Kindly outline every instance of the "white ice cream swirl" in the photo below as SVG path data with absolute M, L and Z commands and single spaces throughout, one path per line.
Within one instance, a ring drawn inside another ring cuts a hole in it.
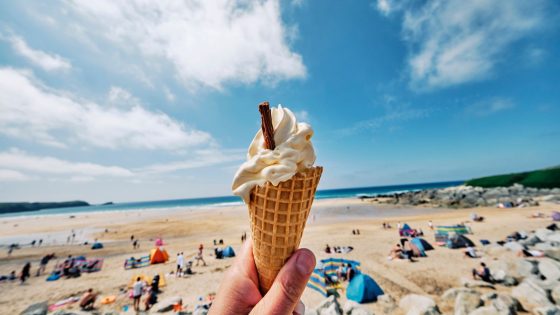
M 256 186 L 263 186 L 267 181 L 276 186 L 281 182 L 288 180 L 294 176 L 297 172 L 303 171 L 312 167 L 316 158 L 312 144 L 310 140 L 314 132 L 308 123 L 297 123 L 295 116 L 290 110 L 279 105 L 278 108 L 272 108 L 271 113 L 274 132 L 275 150 L 269 150 L 264 147 L 264 138 L 261 129 L 257 132 L 249 148 L 247 156 L 248 160 L 241 165 L 234 178 L 232 186 L 233 193 L 242 197 L 247 204 L 249 201 L 251 190 Z

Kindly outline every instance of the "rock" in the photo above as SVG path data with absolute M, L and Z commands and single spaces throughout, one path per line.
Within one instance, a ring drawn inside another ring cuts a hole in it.
M 530 235 L 529 235 L 527 239 L 519 241 L 520 244 L 527 246 L 533 246 L 541 241 L 536 235 L 532 234 Z
M 497 298 L 498 294 L 495 292 L 490 292 L 482 295 L 481 297 L 484 302 L 488 302 L 496 298 Z
M 548 257 L 557 261 L 560 261 L 560 248 L 552 248 L 552 246 L 549 246 L 549 248 L 543 249 L 542 249 L 546 257 Z
M 318 315 L 318 313 L 315 309 L 307 308 L 306 307 L 305 314 L 306 315 Z
M 174 296 L 176 297 L 170 297 L 163 300 L 155 305 L 154 304 L 154 309 L 158 312 L 165 312 L 170 311 L 172 310 L 174 305 L 180 303 L 182 303 L 182 298 L 180 297 Z
M 471 312 L 469 315 L 502 315 L 502 313 L 501 313 L 491 306 L 487 306 L 485 307 L 481 307 Z
M 432 298 L 425 296 L 414 294 L 410 294 L 405 296 L 401 299 L 399 303 L 399 307 L 408 315 L 433 315 L 440 314 L 439 310 L 435 302 Z
M 546 306 L 544 307 L 540 307 L 536 308 L 533 310 L 533 314 L 538 315 L 560 315 L 560 308 L 557 306 Z
M 550 242 L 559 243 L 560 243 L 560 233 L 556 232 L 551 233 L 553 234 L 548 235 L 546 241 Z
M 556 246 L 552 243 L 548 242 L 544 242 L 536 244 L 535 243 L 534 249 L 545 251 L 548 250 L 560 249 L 560 247 Z
M 512 296 L 520 301 L 523 307 L 528 310 L 540 306 L 547 306 L 552 305 L 548 298 L 546 291 L 538 285 L 531 279 L 525 279 L 520 285 L 514 288 L 511 292 Z
M 461 288 L 452 288 L 447 290 L 441 295 L 440 300 L 443 305 L 448 306 L 454 306 L 455 304 L 456 299 L 459 294 L 464 292 L 469 293 L 475 294 L 479 293 L 476 290 L 467 288 L 459 287 Z
M 540 228 L 535 231 L 535 236 L 539 238 L 542 242 L 546 241 L 549 235 L 553 234 L 554 232 L 545 228 Z
M 29 306 L 22 312 L 21 311 L 20 315 L 46 315 L 48 311 L 48 303 L 49 302 L 45 301 L 44 302 L 36 303 Z
M 494 285 L 491 284 L 487 282 L 475 280 L 472 280 L 467 278 L 463 278 L 462 277 L 461 282 L 464 287 L 471 288 L 486 288 L 495 289 Z
M 538 269 L 536 265 L 530 261 L 526 260 L 497 260 L 489 263 L 489 267 L 492 273 L 493 278 L 498 282 L 502 282 L 508 286 L 516 285 L 518 281 L 530 275 L 538 273 Z
M 499 312 L 504 314 L 515 315 L 517 311 L 521 310 L 521 306 L 518 300 L 513 297 L 509 295 L 503 294 L 499 294 L 496 298 L 491 301 L 491 305 Z
M 543 276 L 548 280 L 550 280 L 557 281 L 560 277 L 560 263 L 557 262 L 551 259 L 541 259 L 538 266 L 539 273 Z
M 384 294 L 378 297 L 378 298 L 377 302 L 380 306 L 384 314 L 393 314 L 398 307 L 397 303 L 393 297 L 386 293 Z
M 551 296 L 555 304 L 560 305 L 560 284 L 556 286 L 551 290 Z
M 197 310 L 196 308 L 192 314 L 195 315 L 206 315 L 208 314 L 208 310 L 204 308 L 198 308 Z
M 373 313 L 364 308 L 358 303 L 354 301 L 349 300 L 344 304 L 343 309 L 343 314 L 352 315 L 373 315 Z
M 454 311 L 455 309 L 455 315 L 467 315 L 474 310 L 483 304 L 480 293 L 476 292 L 461 292 L 456 296 Z
M 315 309 L 316 309 L 318 315 L 341 315 L 343 314 L 342 310 L 338 301 L 334 295 L 331 295 L 326 299 L 319 303 Z
M 514 252 L 518 252 L 526 248 L 521 244 L 515 241 L 511 241 L 504 244 L 503 246 L 509 250 Z

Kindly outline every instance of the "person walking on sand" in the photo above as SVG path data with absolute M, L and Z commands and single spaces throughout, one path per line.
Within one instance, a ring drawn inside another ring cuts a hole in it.
M 196 266 L 198 266 L 200 261 L 204 262 L 203 263 L 203 266 L 208 266 L 203 258 L 203 244 L 200 244 L 198 250 L 197 256 L 195 257 L 196 261 Z
M 133 306 L 135 311 L 139 312 L 140 310 L 140 302 L 144 287 L 144 283 L 141 279 L 140 277 L 137 277 L 136 281 L 133 286 Z
M 428 221 L 428 225 L 431 231 L 432 230 L 434 229 L 432 220 L 430 220 Z
M 31 277 L 30 276 L 31 263 L 29 262 L 27 262 L 22 269 L 20 276 L 20 284 L 24 284 L 27 278 Z
M 177 253 L 177 264 L 176 277 L 178 277 L 182 276 L 184 265 L 184 257 L 182 251 L 181 253 Z
M 45 272 L 46 267 L 48 263 L 51 259 L 55 258 L 55 254 L 53 253 L 46 255 L 41 259 L 40 264 L 40 265 L 37 271 L 36 276 L 40 276 L 41 274 Z

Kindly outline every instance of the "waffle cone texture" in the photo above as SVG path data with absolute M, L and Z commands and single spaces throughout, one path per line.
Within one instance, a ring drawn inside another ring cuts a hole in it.
M 322 167 L 314 167 L 302 172 L 298 172 L 290 179 L 275 186 L 268 182 L 262 187 L 256 186 L 251 192 L 249 206 L 253 245 L 253 253 L 258 274 L 260 290 L 264 294 L 269 290 L 277 274 L 291 255 L 299 246 L 305 225 L 323 169 Z

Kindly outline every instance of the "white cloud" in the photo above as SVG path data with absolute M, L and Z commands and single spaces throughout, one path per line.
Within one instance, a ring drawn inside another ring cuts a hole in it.
M 418 89 L 434 89 L 485 79 L 493 74 L 497 63 L 501 61 L 513 43 L 541 28 L 546 19 L 545 1 L 541 0 L 530 1 L 516 0 L 503 1 L 483 0 L 459 1 L 433 0 L 421 5 L 417 3 L 409 2 L 400 3 L 399 7 L 391 7 L 396 3 L 389 0 L 379 0 L 377 4 L 378 10 L 385 15 L 396 10 L 402 11 L 403 23 L 403 37 L 409 47 L 408 70 L 412 87 Z
M 58 55 L 54 54 L 50 54 L 40 50 L 33 49 L 26 43 L 24 39 L 18 36 L 13 35 L 6 38 L 11 44 L 13 49 L 20 55 L 24 57 L 32 63 L 46 71 L 67 71 L 72 68 L 71 63 L 66 59 Z
M 26 181 L 30 179 L 30 177 L 20 172 L 12 170 L 6 169 L 0 169 L 0 182 L 7 182 L 22 181 Z
M 288 29 L 282 22 L 279 0 L 263 0 L 231 1 L 227 0 L 207 1 L 203 0 L 191 1 L 117 1 L 105 0 L 92 2 L 86 1 L 76 1 L 70 2 L 71 11 L 79 13 L 75 19 L 90 24 L 86 29 L 94 35 L 101 36 L 120 46 L 122 50 L 132 54 L 138 51 L 146 58 L 163 58 L 173 66 L 177 77 L 188 89 L 194 90 L 203 86 L 220 90 L 225 83 L 237 83 L 250 84 L 258 81 L 272 83 L 282 80 L 305 77 L 306 70 L 300 55 L 292 51 L 289 46 Z
M 488 116 L 500 112 L 514 108 L 516 106 L 512 100 L 505 98 L 493 98 L 491 99 L 477 102 L 467 106 L 465 110 L 467 114 L 479 116 Z
M 129 169 L 116 166 L 105 166 L 92 163 L 72 162 L 52 157 L 32 155 L 18 149 L 13 148 L 0 153 L 0 168 L 4 169 L 8 169 L 12 171 L 19 171 L 37 174 L 62 176 L 63 175 L 85 177 L 107 176 L 112 177 L 129 177 L 134 175 Z
M 65 92 L 47 88 L 25 72 L 9 68 L 0 68 L 0 121 L 0 133 L 16 138 L 24 139 L 58 147 L 65 147 L 72 145 L 114 148 L 181 150 L 194 147 L 204 147 L 215 144 L 210 134 L 193 128 L 189 128 L 163 113 L 150 111 L 137 104 L 129 104 L 128 109 L 115 106 L 103 106 L 87 100 L 79 99 Z M 133 97 L 122 89 L 114 88 L 109 94 L 109 99 L 116 101 L 124 99 L 129 100 Z
M 197 150 L 192 158 L 180 161 L 174 161 L 146 166 L 137 170 L 137 172 L 144 174 L 162 173 L 166 173 L 178 171 L 211 166 L 231 162 L 244 160 L 246 155 L 246 150 L 234 149 L 220 151 L 213 149 L 209 149 L 205 150 Z

